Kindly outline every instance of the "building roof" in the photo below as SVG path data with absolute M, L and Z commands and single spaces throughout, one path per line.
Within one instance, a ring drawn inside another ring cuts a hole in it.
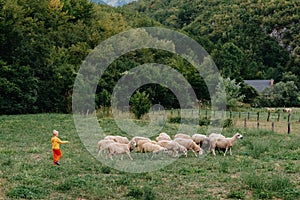
M 256 89 L 259 93 L 262 93 L 266 88 L 270 88 L 273 84 L 273 80 L 244 80 L 245 83 L 251 86 Z

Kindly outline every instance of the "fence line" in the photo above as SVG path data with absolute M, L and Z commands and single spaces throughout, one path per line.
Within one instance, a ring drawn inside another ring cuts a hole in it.
M 257 111 L 218 111 L 206 109 L 198 110 L 200 109 L 175 109 L 167 110 L 153 109 L 148 113 L 148 117 L 145 117 L 146 120 L 151 119 L 159 119 L 161 118 L 156 116 L 160 116 L 165 115 L 165 119 L 170 120 L 170 118 L 181 118 L 195 120 L 208 120 L 213 121 L 218 114 L 227 119 L 231 119 L 234 127 L 247 129 L 252 128 L 263 130 L 270 130 L 273 132 L 291 133 L 300 130 L 300 113 L 269 112 Z M 111 117 L 112 113 L 111 108 L 96 112 L 98 117 Z M 119 109 L 116 115 L 124 115 L 124 118 L 130 116 L 128 108 L 126 109 Z M 150 115 L 155 116 L 151 118 Z

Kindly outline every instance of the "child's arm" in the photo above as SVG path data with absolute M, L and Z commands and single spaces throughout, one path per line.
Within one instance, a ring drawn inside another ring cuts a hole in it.
M 58 143 L 61 144 L 65 144 L 69 142 L 67 141 L 63 141 L 58 138 Z

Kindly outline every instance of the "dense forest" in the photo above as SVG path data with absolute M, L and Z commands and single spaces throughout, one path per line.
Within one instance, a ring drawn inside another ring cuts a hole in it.
M 93 3 L 87 0 L 0 0 L 0 114 L 9 114 L 47 112 L 62 112 L 67 113 L 72 111 L 72 93 L 74 81 L 81 64 L 91 50 L 106 39 L 121 32 L 132 28 L 157 26 L 169 28 L 184 33 L 195 40 L 204 47 L 212 57 L 224 78 L 235 80 L 241 86 L 240 95 L 246 96 L 242 101 L 261 106 L 299 106 L 300 68 L 300 2 L 296 0 L 287 1 L 281 0 L 267 1 L 250 0 L 246 1 L 238 0 L 229 1 L 215 0 L 141 0 L 122 7 L 114 8 L 107 6 Z M 124 55 L 111 64 L 99 82 L 95 100 L 98 108 L 110 106 L 110 99 L 113 88 L 124 72 L 145 63 L 160 63 L 173 67 L 182 73 L 194 88 L 198 99 L 205 100 L 210 100 L 204 81 L 185 60 L 169 53 L 150 49 L 142 49 Z M 147 92 L 152 104 L 160 103 L 169 108 L 178 108 L 178 103 L 171 91 L 161 86 L 153 84 L 139 89 Z M 255 98 L 257 94 L 242 82 L 247 79 L 275 79 L 275 98 L 270 100 Z

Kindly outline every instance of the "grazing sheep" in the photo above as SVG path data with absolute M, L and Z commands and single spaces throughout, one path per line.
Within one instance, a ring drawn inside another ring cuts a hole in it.
M 225 136 L 221 134 L 213 133 L 211 133 L 208 138 L 211 140 L 214 138 L 225 138 Z
M 121 154 L 125 154 L 125 152 L 132 161 L 133 159 L 130 154 L 131 149 L 130 151 L 132 145 L 135 145 L 134 142 L 131 142 L 127 144 L 117 143 L 113 143 L 107 146 L 108 154 L 109 152 L 109 158 L 110 156 L 111 160 L 113 160 L 112 156 L 118 154 L 116 155 Z M 123 160 L 123 155 L 122 158 Z
M 290 108 L 285 108 L 284 107 L 283 112 L 291 113 L 292 111 L 292 109 Z
M 232 155 L 232 153 L 231 149 L 234 144 L 235 143 L 237 139 L 241 139 L 244 137 L 241 134 L 237 133 L 232 137 L 230 138 L 217 138 L 211 141 L 211 150 L 213 155 L 216 156 L 215 151 L 217 148 L 221 149 L 225 149 L 224 156 L 225 156 L 228 149 L 230 150 L 230 155 Z
M 157 138 L 156 136 L 156 141 L 158 142 L 162 140 L 171 140 L 171 137 L 166 133 L 162 132 L 162 134 L 161 132 Z
M 166 148 L 167 149 L 172 152 L 172 157 L 177 157 L 179 156 L 179 152 L 182 152 L 187 158 L 187 149 L 183 146 L 174 141 L 170 140 L 172 141 L 166 140 L 161 140 L 163 141 L 159 141 L 157 144 L 161 146 Z
M 165 152 L 167 149 L 157 144 L 154 144 L 150 142 L 147 142 L 143 144 L 141 148 L 143 153 L 152 152 L 152 156 L 151 158 L 155 155 L 153 154 L 158 154 L 160 152 Z
M 193 138 L 189 135 L 183 133 L 179 133 L 175 135 L 174 138 L 174 139 L 179 138 L 187 139 L 191 139 Z
M 113 144 L 111 143 L 116 143 L 112 140 L 108 140 L 104 139 L 102 141 L 101 139 L 98 143 L 98 156 L 102 155 L 102 151 L 108 147 L 108 145 Z
M 198 146 L 199 144 L 201 148 L 203 141 L 207 139 L 207 136 L 202 134 L 195 134 L 193 136 L 192 134 L 192 139 Z
M 267 112 L 275 112 L 276 111 L 275 108 L 266 108 L 267 110 Z
M 136 144 L 136 146 L 135 150 L 138 152 L 142 152 L 142 148 L 143 144 L 148 143 L 156 144 L 157 142 L 156 141 L 148 140 L 138 140 Z
M 194 154 L 197 157 L 196 151 L 199 155 L 201 155 L 203 154 L 203 150 L 191 139 L 179 138 L 175 138 L 174 141 L 185 147 L 187 150 L 191 150 Z
M 128 138 L 127 137 L 119 136 L 107 136 L 103 138 L 106 140 L 112 140 L 116 142 L 124 144 L 128 144 L 129 142 Z
M 140 140 L 145 140 L 150 141 L 152 140 L 146 137 L 138 136 L 133 137 L 130 141 L 134 141 L 137 145 Z

